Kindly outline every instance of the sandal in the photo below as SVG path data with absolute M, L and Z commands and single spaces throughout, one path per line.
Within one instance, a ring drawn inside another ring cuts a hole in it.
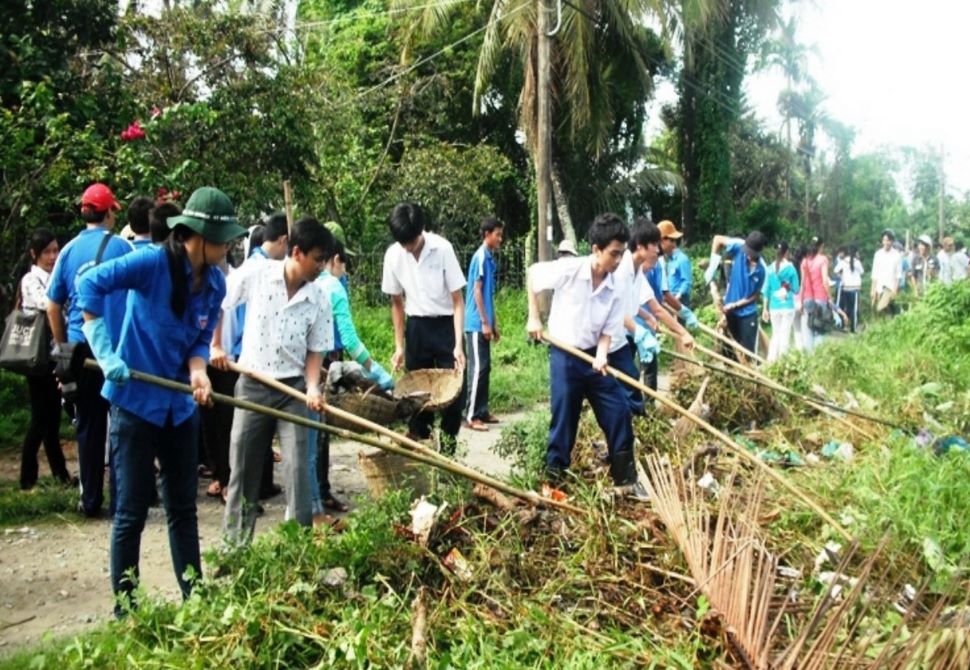
M 474 419 L 465 423 L 465 427 L 469 429 L 484 432 L 489 430 L 489 427 L 482 420 Z
M 493 414 L 488 414 L 482 421 L 487 424 L 497 424 L 501 423 L 501 420 Z
M 206 491 L 206 495 L 210 497 L 221 497 L 222 493 L 222 488 L 218 480 L 214 479 L 208 487 Z
M 337 512 L 346 512 L 349 510 L 349 506 L 345 503 L 336 498 L 332 494 L 322 498 L 322 504 L 325 509 Z

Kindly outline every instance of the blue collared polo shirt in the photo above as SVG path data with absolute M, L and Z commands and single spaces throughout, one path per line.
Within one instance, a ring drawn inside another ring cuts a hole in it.
M 482 280 L 482 289 L 483 303 L 490 327 L 495 325 L 494 292 L 495 294 L 497 269 L 492 253 L 483 243 L 472 257 L 469 265 L 465 299 L 465 311 L 464 332 L 482 332 L 482 318 L 474 298 L 474 286 L 477 281 Z
M 665 259 L 666 277 L 670 293 L 674 294 L 684 305 L 689 305 L 692 285 L 692 269 L 690 260 L 686 253 L 677 247 L 670 257 Z
M 760 292 L 765 282 L 766 272 L 763 260 L 759 257 L 754 269 L 749 269 L 747 256 L 744 251 L 744 245 L 743 240 L 734 240 L 726 246 L 724 254 L 733 259 L 731 273 L 726 294 L 724 298 L 725 303 L 740 301 Z M 730 313 L 736 316 L 747 316 L 757 312 L 758 306 L 756 300 Z
M 131 302 L 122 327 L 118 353 L 130 368 L 185 383 L 189 382 L 188 359 L 198 356 L 208 361 L 213 330 L 219 318 L 226 288 L 224 275 L 218 267 L 208 266 L 204 269 L 202 289 L 189 293 L 184 314 L 179 319 L 171 309 L 172 285 L 166 252 L 163 247 L 152 245 L 101 265 L 82 276 L 78 292 L 80 309 L 103 317 L 106 301 L 113 295 L 128 292 Z M 155 425 L 163 426 L 170 417 L 173 425 L 180 425 L 196 411 L 196 404 L 190 395 L 165 389 L 134 380 L 121 384 L 106 381 L 101 394 L 112 403 Z M 192 283 L 192 271 L 187 259 L 184 263 L 184 281 Z

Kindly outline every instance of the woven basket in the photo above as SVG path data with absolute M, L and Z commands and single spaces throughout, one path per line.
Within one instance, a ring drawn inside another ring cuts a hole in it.
M 385 398 L 379 393 L 362 392 L 328 393 L 325 400 L 329 405 L 383 426 L 390 426 L 398 417 L 398 401 Z M 336 427 L 358 432 L 369 432 L 358 425 L 333 416 L 327 416 L 327 423 Z
M 404 486 L 411 488 L 416 496 L 427 494 L 430 490 L 429 467 L 399 455 L 374 448 L 358 451 L 358 461 L 369 491 L 373 497 L 381 497 L 387 490 L 400 488 Z
M 450 405 L 460 394 L 463 382 L 463 374 L 460 370 L 448 369 L 420 369 L 408 373 L 396 383 L 394 394 L 398 399 L 419 397 L 423 394 L 428 396 L 422 407 L 422 411 L 437 411 Z

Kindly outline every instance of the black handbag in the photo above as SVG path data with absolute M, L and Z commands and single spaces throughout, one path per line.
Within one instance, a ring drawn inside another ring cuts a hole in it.
M 9 371 L 26 375 L 42 375 L 51 373 L 50 349 L 51 345 L 51 337 L 46 312 L 38 310 L 29 313 L 17 307 L 7 317 L 0 345 L 0 367 Z

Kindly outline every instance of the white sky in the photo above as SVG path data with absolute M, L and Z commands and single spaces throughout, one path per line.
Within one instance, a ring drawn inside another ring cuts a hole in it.
M 798 3 L 792 11 L 798 20 L 800 42 L 817 47 L 817 55 L 810 55 L 809 70 L 827 97 L 823 105 L 828 114 L 857 130 L 853 154 L 871 151 L 883 145 L 935 146 L 944 143 L 946 176 L 949 192 L 970 190 L 970 98 L 967 71 L 970 66 L 970 4 L 962 0 L 923 0 L 917 4 L 883 0 L 819 0 Z M 771 129 L 779 128 L 780 118 L 774 105 L 784 82 L 780 74 L 749 77 L 745 84 L 749 100 Z

